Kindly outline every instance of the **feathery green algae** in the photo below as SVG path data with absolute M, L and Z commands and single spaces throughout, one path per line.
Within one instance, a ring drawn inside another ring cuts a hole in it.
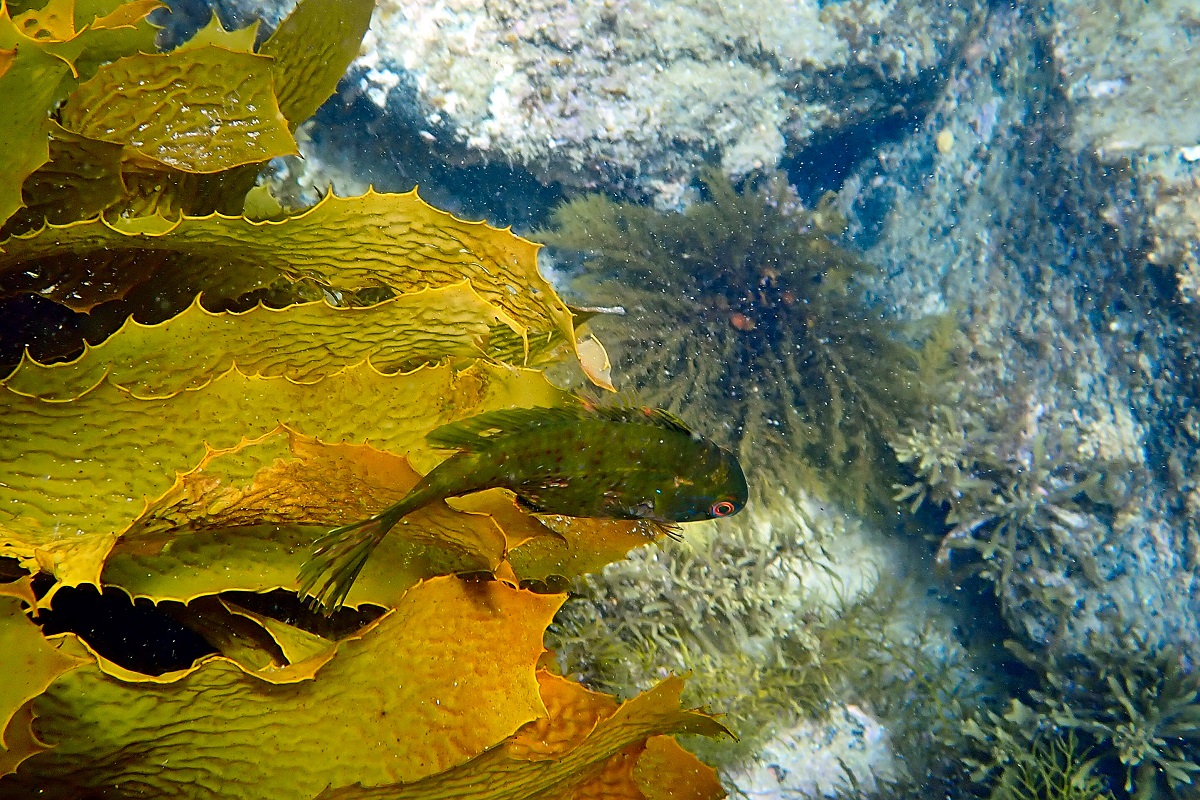
M 704 199 L 680 213 L 666 213 L 593 195 L 570 201 L 555 211 L 550 228 L 538 235 L 549 244 L 582 254 L 585 272 L 572 286 L 583 305 L 623 308 L 623 315 L 602 314 L 589 323 L 614 346 L 614 363 L 628 385 L 649 403 L 664 406 L 717 432 L 766 483 L 817 488 L 863 505 L 886 497 L 894 477 L 887 437 L 902 428 L 909 410 L 924 397 L 917 350 L 902 340 L 896 327 L 866 301 L 856 279 L 873 268 L 833 241 L 845 224 L 827 198 L 814 209 L 803 209 L 780 176 L 749 183 L 739 192 L 719 170 L 703 170 Z

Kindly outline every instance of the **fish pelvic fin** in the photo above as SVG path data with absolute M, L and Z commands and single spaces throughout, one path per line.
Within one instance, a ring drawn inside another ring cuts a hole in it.
M 403 515 L 399 507 L 395 506 L 368 519 L 333 529 L 315 542 L 313 554 L 301 568 L 298 578 L 300 596 L 308 598 L 309 607 L 329 615 L 334 613 L 342 604 L 373 551 Z

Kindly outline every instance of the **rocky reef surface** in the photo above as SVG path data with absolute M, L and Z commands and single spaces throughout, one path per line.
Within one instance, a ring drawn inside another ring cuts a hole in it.
M 926 0 L 824 4 L 809 0 L 780 3 L 763 0 L 733 4 L 709 0 L 655 3 L 644 0 L 506 0 L 502 2 L 385 0 L 379 6 L 353 79 L 344 86 L 342 103 L 365 102 L 358 112 L 384 126 L 404 129 L 449 163 L 515 163 L 544 183 L 616 192 L 675 208 L 687 201 L 698 164 L 715 161 L 733 177 L 774 167 L 813 144 L 852 129 L 859 136 L 879 125 L 893 125 L 916 117 L 981 17 L 982 1 L 946 5 Z M 236 4 L 232 16 L 281 16 L 287 9 Z M 425 173 L 418 153 L 393 168 Z M 343 163 L 338 156 L 315 149 L 321 163 Z M 305 184 L 337 175 L 305 175 Z
M 1052 12 L 1031 8 L 995 10 L 917 134 L 886 146 L 844 186 L 841 196 L 857 222 L 854 237 L 884 269 L 876 289 L 902 316 L 947 311 L 960 317 L 970 344 L 969 378 L 933 412 L 928 426 L 897 444 L 909 462 L 948 465 L 927 482 L 967 522 L 1009 512 L 1021 515 L 1019 532 L 990 557 L 1009 562 L 996 584 L 1007 618 L 1027 646 L 1077 654 L 1133 633 L 1149 645 L 1176 644 L 1194 653 L 1199 643 L 1191 537 L 1194 394 L 1186 364 L 1193 350 L 1189 252 L 1195 248 L 1193 153 L 1200 130 L 1200 113 L 1186 101 L 1200 75 L 1188 37 L 1193 12 L 1184 3 L 1122 4 L 1103 14 L 1087 4 L 1056 3 Z M 1004 495 L 1004 508 L 972 499 L 985 472 L 987 496 Z M 973 531 L 975 540 L 987 538 L 991 519 Z
M 502 0 L 384 0 L 355 73 L 308 131 L 304 160 L 280 165 L 277 184 L 303 194 L 317 187 L 406 189 L 419 180 L 441 202 L 510 223 L 541 224 L 554 200 L 594 188 L 671 210 L 697 199 L 697 171 L 712 163 L 736 179 L 781 169 L 812 207 L 828 188 L 849 224 L 843 241 L 879 268 L 863 285 L 883 317 L 913 326 L 937 317 L 954 320 L 954 379 L 889 442 L 906 472 L 905 508 L 892 519 L 864 518 L 813 497 L 795 495 L 742 526 L 688 546 L 645 551 L 583 584 L 555 628 L 565 665 L 613 691 L 634 691 L 666 669 L 690 669 L 699 688 L 759 730 L 741 750 L 724 752 L 726 788 L 757 798 L 882 792 L 935 784 L 961 797 L 1015 763 L 1005 741 L 1050 753 L 1061 740 L 1014 740 L 997 720 L 1008 699 L 1041 716 L 1021 717 L 1032 737 L 1073 728 L 1095 706 L 1090 746 L 1118 772 L 1171 789 L 1181 765 L 1200 764 L 1195 741 L 1175 731 L 1176 750 L 1121 750 L 1116 743 L 1122 707 L 1147 711 L 1125 727 L 1152 740 L 1169 729 L 1153 711 L 1165 688 L 1123 701 L 1059 679 L 1066 671 L 1122 677 L 1114 653 L 1140 653 L 1189 665 L 1200 659 L 1197 589 L 1200 434 L 1197 332 L 1200 316 L 1200 15 L 1187 0 L 943 4 L 918 0 L 771 3 Z M 971 718 L 993 764 L 947 730 Z M 901 579 L 896 604 L 875 603 L 888 580 Z M 915 674 L 938 676 L 913 694 L 897 689 Z M 817 703 L 795 689 L 827 678 Z M 768 689 L 740 706 L 735 699 L 755 683 Z M 1116 796 L 1133 791 L 1133 777 L 1109 782 Z M 998 716 L 971 716 L 986 697 Z M 973 627 L 994 631 L 982 644 L 964 631 Z M 985 674 L 1004 660 L 1009 678 Z M 851 642 L 855 665 L 838 664 Z M 614 650 L 587 650 L 607 638 Z

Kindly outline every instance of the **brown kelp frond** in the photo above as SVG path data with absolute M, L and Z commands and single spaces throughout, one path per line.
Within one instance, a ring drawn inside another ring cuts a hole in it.
M 31 338 L 3 340 L 0 460 L 10 466 L 0 487 L 0 797 L 79 797 L 120 792 L 185 800 L 389 796 L 592 796 L 615 785 L 620 796 L 718 797 L 716 775 L 668 737 L 677 731 L 721 735 L 718 722 L 679 706 L 681 679 L 670 679 L 625 705 L 542 670 L 545 628 L 565 597 L 548 588 L 601 567 L 657 532 L 627 521 L 578 518 L 551 528 L 498 490 L 421 506 L 378 545 L 339 611 L 326 617 L 304 606 L 296 576 L 321 536 L 396 503 L 445 455 L 425 442 L 427 433 L 454 420 L 516 406 L 552 407 L 567 401 L 539 368 L 578 355 L 570 311 L 537 270 L 537 244 L 482 222 L 466 222 L 407 193 L 325 198 L 310 209 L 285 209 L 254 183 L 263 161 L 295 147 L 291 131 L 329 95 L 358 49 L 375 3 L 371 0 L 302 0 L 256 53 L 253 27 L 228 34 L 215 21 L 169 54 L 154 52 L 153 0 L 28 3 L 0 3 L 0 127 L 7 149 L 0 185 L 0 301 L 35 310 Z M 327 545 L 334 580 L 312 583 L 324 601 L 339 601 L 363 554 L 360 538 Z M 607 361 L 598 340 L 586 348 L 591 366 Z M 272 758 L 253 757 L 269 741 Z

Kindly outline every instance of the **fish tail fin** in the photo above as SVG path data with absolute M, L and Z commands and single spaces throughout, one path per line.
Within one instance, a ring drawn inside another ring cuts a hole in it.
M 381 513 L 362 521 L 335 528 L 315 542 L 312 556 L 303 565 L 298 577 L 300 596 L 307 596 L 310 607 L 315 610 L 319 607 L 326 615 L 331 614 L 340 607 L 373 551 L 408 509 L 404 508 L 407 504 L 398 504 Z

